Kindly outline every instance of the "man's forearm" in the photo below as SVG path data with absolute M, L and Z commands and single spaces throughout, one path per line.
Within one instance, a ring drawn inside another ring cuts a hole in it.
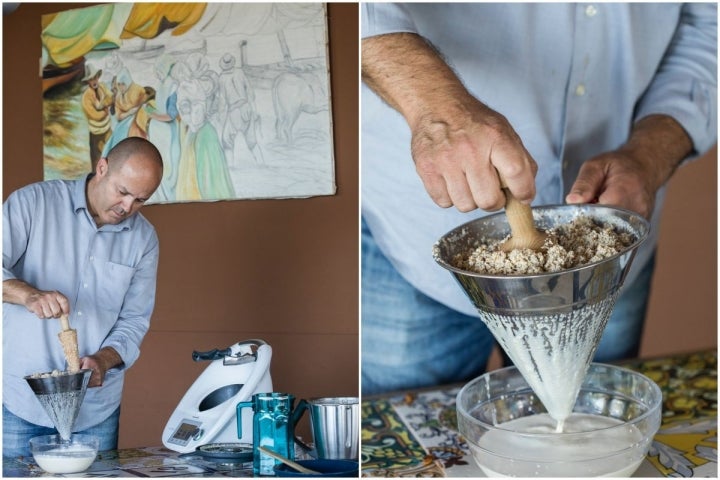
M 682 161 L 693 149 L 692 141 L 681 125 L 670 116 L 657 114 L 645 117 L 639 120 L 634 126 L 628 141 L 620 150 L 631 153 L 646 164 L 646 172 L 651 175 L 649 179 L 655 191 L 663 186 L 670 178 L 677 167 Z
M 40 318 L 57 318 L 63 313 L 69 313 L 69 303 L 66 297 L 61 293 L 57 291 L 42 291 L 23 281 L 18 279 L 9 279 L 3 281 L 3 302 L 23 306 Z
M 35 289 L 23 281 L 16 279 L 3 280 L 2 290 L 3 294 L 3 302 L 19 305 L 27 305 L 28 298 L 35 290 Z
M 463 102 L 457 99 L 472 98 L 457 76 L 436 51 L 421 36 L 410 33 L 393 33 L 362 39 L 362 80 L 386 102 L 404 116 L 412 130 L 425 115 L 437 113 L 438 109 L 462 109 Z
M 123 360 L 115 349 L 111 347 L 102 347 L 99 351 L 92 355 L 86 356 L 81 358 L 81 368 L 94 370 L 87 387 L 97 387 L 102 386 L 108 370 L 122 364 Z
M 411 154 L 417 170 L 428 193 L 435 203 L 444 208 L 454 205 L 459 211 L 465 212 L 477 208 L 493 211 L 504 206 L 506 197 L 500 188 L 499 175 L 517 199 L 528 204 L 535 195 L 534 179 L 536 164 L 505 117 L 473 97 L 455 73 L 436 51 L 421 36 L 405 33 L 398 33 L 365 38 L 362 45 L 362 73 L 364 82 L 390 105 L 403 115 L 411 131 Z
M 105 371 L 122 364 L 123 360 L 116 350 L 111 347 L 103 347 L 94 355 L 100 367 Z

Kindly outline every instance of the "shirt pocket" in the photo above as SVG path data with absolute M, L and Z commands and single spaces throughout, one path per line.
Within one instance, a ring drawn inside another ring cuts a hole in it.
M 98 308 L 105 310 L 115 313 L 119 313 L 136 269 L 132 267 L 108 261 L 103 262 L 98 262 L 96 274 L 97 296 Z

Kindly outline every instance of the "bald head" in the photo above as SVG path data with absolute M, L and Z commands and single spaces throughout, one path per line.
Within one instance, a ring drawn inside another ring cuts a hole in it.
M 98 226 L 118 223 L 134 214 L 153 194 L 162 180 L 163 168 L 162 158 L 156 147 L 146 139 L 139 137 L 128 137 L 120 142 L 110 150 L 106 157 L 101 158 L 97 164 L 95 174 L 90 179 L 87 186 L 87 196 L 89 209 Z
M 163 163 L 161 155 L 157 148 L 149 141 L 141 137 L 127 137 L 114 146 L 107 155 L 108 165 L 111 171 L 116 170 L 121 167 L 124 162 L 130 158 L 139 158 L 146 162 L 150 168 L 159 168 L 162 174 Z

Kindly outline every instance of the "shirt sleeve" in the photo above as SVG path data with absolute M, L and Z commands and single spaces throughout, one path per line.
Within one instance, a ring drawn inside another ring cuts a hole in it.
M 417 33 L 417 29 L 404 4 L 388 3 L 361 3 L 361 34 L 362 38 L 380 35 L 390 33 L 404 32 Z
M 30 202 L 19 200 L 20 192 L 16 191 L 11 194 L 3 205 L 3 281 L 8 280 L 16 279 L 17 277 L 13 271 L 13 268 L 25 253 L 28 241 L 29 231 L 32 216 L 30 208 Z
M 149 239 L 147 248 L 141 260 L 137 266 L 117 320 L 101 347 L 111 347 L 115 349 L 123 360 L 123 364 L 118 368 L 130 368 L 139 357 L 142 340 L 149 329 L 151 317 L 155 302 L 156 282 L 159 257 L 159 242 L 154 229 Z
M 671 116 L 681 124 L 693 142 L 695 155 L 700 155 L 709 149 L 717 141 L 717 5 L 713 3 L 693 3 L 683 5 L 677 30 L 659 67 L 657 74 L 638 103 L 635 114 L 635 120 L 653 114 L 665 114 Z

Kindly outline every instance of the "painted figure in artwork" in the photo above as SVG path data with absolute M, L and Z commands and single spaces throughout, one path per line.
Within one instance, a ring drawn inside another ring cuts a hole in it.
M 130 129 L 135 119 L 135 115 L 147 99 L 147 93 L 145 88 L 133 81 L 130 71 L 126 68 L 122 68 L 118 74 L 113 80 L 112 85 L 112 89 L 115 99 L 114 109 L 117 122 L 110 139 L 106 145 L 102 155 L 106 155 L 109 150 L 123 139 L 129 136 Z
M 176 197 L 176 188 L 181 149 L 179 124 L 180 120 L 177 108 L 177 97 L 178 73 L 181 69 L 172 57 L 162 56 L 155 64 L 154 73 L 159 82 L 156 92 L 156 109 L 149 115 L 154 122 L 153 128 L 149 133 L 150 140 L 161 148 L 161 151 L 167 152 L 164 158 L 165 165 L 163 179 L 160 186 L 156 192 L 157 200 L 162 201 L 174 201 Z
M 257 139 L 258 124 L 260 119 L 255 106 L 255 95 L 252 85 L 241 68 L 236 68 L 236 58 L 228 52 L 220 60 L 219 90 L 226 104 L 226 115 L 223 123 L 222 138 L 223 144 L 233 158 L 242 158 L 242 156 L 251 155 L 255 163 L 262 163 L 262 155 Z
M 234 197 L 235 193 L 226 161 L 220 138 L 214 126 L 210 123 L 208 113 L 208 104 L 209 98 L 200 81 L 196 79 L 191 79 L 183 82 L 179 85 L 177 93 L 178 110 L 181 116 L 183 126 L 187 129 L 184 133 L 177 191 L 184 199 L 213 200 Z
M 293 128 L 301 113 L 314 114 L 328 110 L 328 96 L 318 76 L 310 72 L 285 72 L 277 76 L 273 85 L 273 104 L 276 117 L 276 133 L 278 140 L 291 145 L 294 141 L 293 134 Z
M 128 136 L 138 136 L 147 139 L 150 127 L 150 120 L 152 119 L 152 115 L 157 111 L 156 96 L 156 92 L 154 88 L 149 86 L 145 86 L 143 99 L 141 104 L 133 116 L 133 120 L 129 127 Z
M 81 81 L 85 87 L 81 99 L 82 109 L 88 122 L 89 138 L 89 148 L 91 163 L 91 171 L 94 171 L 98 161 L 101 157 L 104 148 L 111 136 L 111 108 L 114 104 L 114 96 L 106 85 L 99 81 L 103 71 L 95 68 L 89 64 L 85 65 L 85 75 Z

